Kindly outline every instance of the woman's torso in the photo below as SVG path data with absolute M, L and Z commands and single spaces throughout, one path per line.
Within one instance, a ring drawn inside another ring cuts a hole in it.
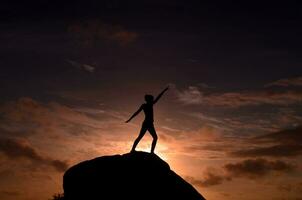
M 153 104 L 143 104 L 143 109 L 145 116 L 145 118 L 144 122 L 149 122 L 153 123 L 154 120 L 153 115 Z

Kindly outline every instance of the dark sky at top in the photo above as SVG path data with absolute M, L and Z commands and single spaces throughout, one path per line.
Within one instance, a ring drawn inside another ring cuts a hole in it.
M 302 58 L 301 53 L 301 21 L 302 17 L 300 4 L 294 1 L 287 2 L 283 1 L 253 1 L 249 2 L 241 1 L 183 1 L 134 0 L 130 1 L 114 0 L 99 1 L 95 0 L 81 1 L 31 1 L 2 1 L 0 6 L 1 20 L 0 35 L 1 45 L 0 49 L 2 70 L 1 75 L 1 84 L 7 97 L 14 96 L 23 96 L 27 94 L 39 94 L 43 91 L 81 87 L 98 87 L 101 80 L 103 86 L 134 80 L 147 82 L 156 79 L 158 85 L 170 83 L 189 84 L 205 83 L 221 88 L 242 89 L 252 87 L 260 87 L 267 83 L 281 78 L 298 76 L 302 72 L 301 67 Z M 138 36 L 126 45 L 119 45 L 108 42 L 108 38 L 99 38 L 92 33 L 88 46 L 76 44 L 85 37 L 87 33 L 82 33 L 86 28 L 89 33 L 97 30 L 92 23 L 105 24 L 105 29 L 113 29 L 119 27 Z M 93 76 L 72 70 L 66 59 L 95 66 L 96 70 Z M 70 28 L 74 25 L 81 25 L 80 37 L 72 35 Z

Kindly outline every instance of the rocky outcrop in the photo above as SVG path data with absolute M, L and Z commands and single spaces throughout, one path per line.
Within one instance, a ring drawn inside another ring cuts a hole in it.
M 143 152 L 135 152 L 122 155 L 105 156 L 82 162 L 72 167 L 65 172 L 64 177 L 63 184 L 65 196 L 65 200 L 120 200 L 124 199 L 135 200 L 166 200 L 202 200 L 204 199 L 192 186 L 170 169 L 169 165 L 156 155 Z

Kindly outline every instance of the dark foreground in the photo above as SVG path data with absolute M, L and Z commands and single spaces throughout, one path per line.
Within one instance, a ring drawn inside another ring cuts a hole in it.
M 63 184 L 65 196 L 64 200 L 120 200 L 122 199 L 141 200 L 201 200 L 205 199 L 192 186 L 170 169 L 169 165 L 157 156 L 152 154 L 141 152 L 135 152 L 122 155 L 107 156 L 96 158 L 92 160 L 82 162 L 68 169 L 64 175 L 64 179 Z

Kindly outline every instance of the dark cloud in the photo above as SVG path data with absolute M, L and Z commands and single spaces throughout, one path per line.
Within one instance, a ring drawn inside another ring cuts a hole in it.
M 1 170 L 0 173 L 0 178 L 2 181 L 6 181 L 13 178 L 15 175 L 15 171 L 13 170 L 9 167 L 6 168 L 8 169 Z
M 193 184 L 194 185 L 201 187 L 208 187 L 217 185 L 221 184 L 226 180 L 231 180 L 230 178 L 223 175 L 218 174 L 218 173 L 207 170 L 203 173 L 204 177 L 203 179 L 198 179 L 191 177 L 187 177 L 187 180 Z
M 278 198 L 273 198 L 273 200 L 302 200 L 302 198 L 298 197 L 282 197 Z
M 10 197 L 20 196 L 22 194 L 18 191 L 12 190 L 1 190 L 0 193 L 0 197 L 4 197 L 4 198 L 9 196 Z
M 270 142 L 274 142 L 286 144 L 300 144 L 300 141 L 302 141 L 302 126 L 297 126 L 297 127 L 289 129 L 282 130 L 277 132 L 271 133 L 265 135 L 259 136 L 255 138 L 254 139 L 258 141 Z
M 60 172 L 64 171 L 67 169 L 68 165 L 65 161 L 57 160 L 47 157 L 43 156 L 25 140 L 17 139 L 0 138 L 0 151 L 8 157 L 12 159 L 25 158 L 33 162 L 33 163 L 46 165 L 51 166 L 55 169 Z
M 65 161 L 58 160 L 54 160 L 50 159 L 49 162 L 50 165 L 54 167 L 57 171 L 62 172 L 66 171 L 66 170 L 68 167 L 68 163 Z
M 290 173 L 296 170 L 296 166 L 286 162 L 279 160 L 272 161 L 264 159 L 249 159 L 234 163 L 229 163 L 224 165 L 220 170 L 216 169 L 214 170 L 208 169 L 204 171 L 202 179 L 198 179 L 191 177 L 187 177 L 188 181 L 197 186 L 204 187 L 208 187 L 217 185 L 221 184 L 226 181 L 231 181 L 235 178 L 262 179 L 267 176 L 275 172 L 282 173 Z
M 138 36 L 139 35 L 135 32 L 127 30 L 121 26 L 119 25 L 106 24 L 97 20 L 92 20 L 88 21 L 85 21 L 74 23 L 68 26 L 68 31 L 70 32 L 77 42 L 84 46 L 92 46 L 98 42 L 107 41 L 115 42 L 116 43 L 122 46 L 128 45 L 136 40 Z
M 269 174 L 272 172 L 283 172 L 287 173 L 288 172 L 292 172 L 295 168 L 294 166 L 281 160 L 271 161 L 264 159 L 249 159 L 236 163 L 231 163 L 224 165 L 224 168 L 229 175 L 229 176 L 234 177 L 256 178 L 260 178 Z
M 0 151 L 9 157 L 16 158 L 23 157 L 28 158 L 31 160 L 38 161 L 42 161 L 43 159 L 36 151 L 36 150 L 31 147 L 27 142 L 23 140 L 11 139 L 7 139 L 1 138 L 0 141 Z
M 254 148 L 240 150 L 229 153 L 234 156 L 245 157 L 258 157 L 262 156 L 279 157 L 283 157 L 298 156 L 302 155 L 302 147 L 301 143 L 302 139 L 302 127 L 298 125 L 298 127 L 291 129 L 284 130 L 252 138 L 250 142 L 254 143 L 258 143 L 262 145 Z

